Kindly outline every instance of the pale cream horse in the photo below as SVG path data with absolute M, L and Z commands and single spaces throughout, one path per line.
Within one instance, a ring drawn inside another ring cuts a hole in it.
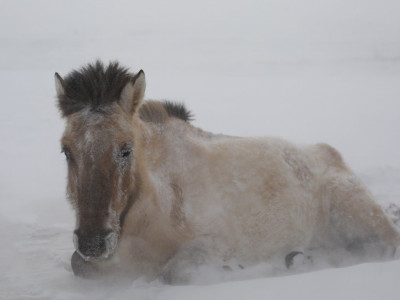
M 346 165 L 338 151 L 326 144 L 299 146 L 278 138 L 246 138 L 216 135 L 192 126 L 189 122 L 190 115 L 183 106 L 167 102 L 143 101 L 145 90 L 145 77 L 142 71 L 135 75 L 113 62 L 106 67 L 100 61 L 68 74 L 63 80 L 56 72 L 56 87 L 61 113 L 66 119 L 66 126 L 62 141 L 62 147 L 68 162 L 68 197 L 76 211 L 76 229 L 74 233 L 75 252 L 72 257 L 72 266 L 75 274 L 88 277 L 117 270 L 129 270 L 136 275 L 151 278 L 159 276 L 168 282 L 184 282 L 185 269 L 203 264 L 223 266 L 233 260 L 243 268 L 277 257 L 320 246 L 339 245 L 376 238 L 395 248 L 400 245 L 400 235 L 360 181 Z

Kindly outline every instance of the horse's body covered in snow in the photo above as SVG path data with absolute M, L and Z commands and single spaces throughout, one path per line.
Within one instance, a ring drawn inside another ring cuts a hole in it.
M 72 265 L 75 273 L 82 276 L 95 276 L 113 269 L 128 270 L 140 276 L 160 276 L 168 282 L 184 281 L 184 270 L 193 265 L 210 264 L 222 267 L 232 261 L 244 267 L 265 261 L 274 257 L 322 246 L 326 247 L 377 238 L 396 248 L 400 243 L 399 234 L 366 189 L 344 162 L 340 154 L 333 148 L 325 144 L 300 147 L 278 138 L 245 138 L 216 135 L 201 130 L 189 124 L 190 114 L 183 106 L 168 102 L 144 101 L 145 79 L 142 71 L 134 75 L 114 62 L 107 67 L 98 62 L 71 73 L 63 79 L 56 73 L 56 86 L 60 109 L 66 120 L 66 127 L 62 140 L 62 147 L 68 162 L 68 197 L 76 211 L 76 228 L 74 235 L 76 250 L 72 258 Z

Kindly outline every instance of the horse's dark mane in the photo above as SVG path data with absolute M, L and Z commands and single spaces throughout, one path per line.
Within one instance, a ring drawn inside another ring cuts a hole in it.
M 193 114 L 187 109 L 183 103 L 176 103 L 169 101 L 163 101 L 162 104 L 164 108 L 167 112 L 169 116 L 178 118 L 184 120 L 185 122 L 189 122 L 193 120 Z
M 95 63 L 87 65 L 78 70 L 74 70 L 63 79 L 63 86 L 66 94 L 59 97 L 59 107 L 64 117 L 67 116 L 89 106 L 94 110 L 99 109 L 119 100 L 122 90 L 127 83 L 134 78 L 134 74 L 130 73 L 127 68 L 120 66 L 118 62 L 111 62 L 106 68 L 101 61 L 96 61 Z
M 186 122 L 190 122 L 193 118 L 193 116 L 189 110 L 187 110 L 183 103 L 176 103 L 168 101 L 147 101 L 139 108 L 139 113 L 140 119 L 147 122 L 158 123 L 165 123 L 169 117 L 172 117 L 180 119 Z
M 127 68 L 123 67 L 117 62 L 112 62 L 106 67 L 101 61 L 97 60 L 95 63 L 86 65 L 78 70 L 73 70 L 62 80 L 62 84 L 65 91 L 65 95 L 59 95 L 58 105 L 64 118 L 89 106 L 94 111 L 102 111 L 102 108 L 119 101 L 122 90 L 129 81 L 135 81 L 135 74 L 129 72 Z M 151 101 L 147 101 L 142 106 L 140 110 L 140 116 L 144 121 L 157 122 L 155 123 L 165 122 L 165 117 L 173 117 L 181 119 L 188 123 L 192 118 L 192 114 L 187 110 L 183 104 L 166 101 L 161 102 Z

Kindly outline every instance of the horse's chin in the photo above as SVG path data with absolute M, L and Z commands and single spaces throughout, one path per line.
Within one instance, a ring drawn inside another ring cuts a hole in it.
M 78 251 L 75 251 L 72 256 L 71 259 L 71 266 L 74 273 L 74 275 L 84 278 L 96 278 L 99 274 L 99 269 L 97 265 L 97 264 L 83 258 L 81 254 L 78 253 Z
M 82 255 L 79 250 L 75 250 L 71 258 L 71 265 L 74 275 L 84 278 L 93 279 L 97 278 L 101 276 L 100 271 L 102 264 L 112 259 L 114 253 L 107 253 L 101 256 L 97 257 L 93 257 Z

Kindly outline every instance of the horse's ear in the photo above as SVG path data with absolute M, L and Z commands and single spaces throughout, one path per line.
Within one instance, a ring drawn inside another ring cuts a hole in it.
M 64 81 L 60 75 L 56 72 L 55 75 L 55 84 L 57 96 L 59 99 L 63 96 L 65 95 L 65 86 Z
M 143 101 L 145 90 L 146 84 L 144 70 L 140 70 L 131 81 L 126 84 L 121 93 L 120 102 L 122 106 L 125 111 L 131 114 L 135 113 Z

